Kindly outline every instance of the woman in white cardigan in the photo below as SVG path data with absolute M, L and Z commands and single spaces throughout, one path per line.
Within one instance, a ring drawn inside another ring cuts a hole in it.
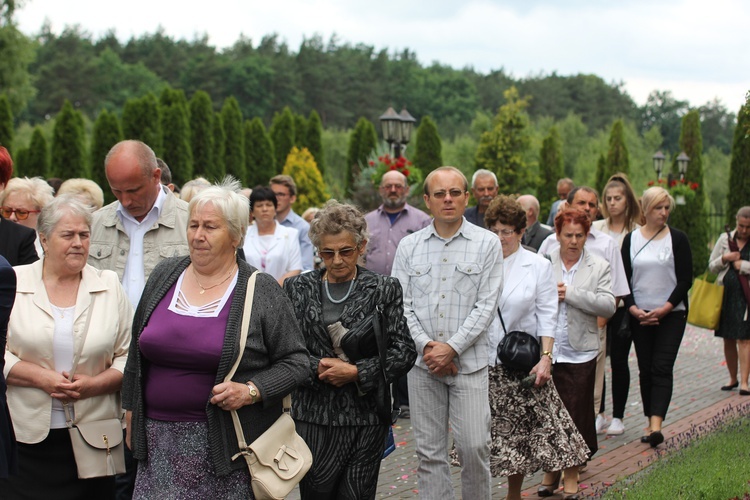
M 255 223 L 248 228 L 244 241 L 243 249 L 247 262 L 261 271 L 270 274 L 282 285 L 286 278 L 300 274 L 302 270 L 301 255 L 297 229 L 283 226 L 275 220 L 277 201 L 274 193 L 271 189 L 263 187 L 254 189 L 250 197 L 250 209 Z
M 19 446 L 19 474 L 0 482 L 2 498 L 114 498 L 114 476 L 79 480 L 66 421 L 64 405 L 73 411 L 75 420 L 80 423 L 122 416 L 119 396 L 130 340 L 132 308 L 115 272 L 97 270 L 87 264 L 91 219 L 90 209 L 68 194 L 55 199 L 43 208 L 37 224 L 45 257 L 33 264 L 16 267 L 17 287 L 15 304 L 10 317 L 4 373 L 8 384 L 8 404 Z M 71 373 L 75 356 L 79 350 L 81 354 L 76 370 Z M 88 331 L 83 331 L 88 320 Z

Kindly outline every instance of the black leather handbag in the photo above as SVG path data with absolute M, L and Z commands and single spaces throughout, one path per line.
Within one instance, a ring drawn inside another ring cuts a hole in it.
M 353 364 L 362 359 L 377 356 L 379 353 L 374 324 L 380 321 L 379 314 L 377 312 L 349 330 L 341 339 L 340 348 Z
M 520 331 L 507 332 L 501 313 L 498 307 L 498 312 L 503 329 L 505 333 L 497 348 L 497 356 L 501 363 L 508 368 L 529 373 L 532 369 L 540 360 L 540 346 L 538 340 L 533 335 Z

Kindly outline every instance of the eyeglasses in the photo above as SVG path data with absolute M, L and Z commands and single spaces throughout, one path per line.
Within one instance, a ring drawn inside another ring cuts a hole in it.
M 282 198 L 290 196 L 288 193 L 276 192 L 274 194 L 276 198 Z
M 405 189 L 406 186 L 398 184 L 389 184 L 385 185 L 380 185 L 381 189 L 388 191 L 393 190 L 391 189 L 401 190 Z
M 506 237 L 510 237 L 512 235 L 516 233 L 516 231 L 511 229 L 504 229 L 498 230 L 490 229 L 491 232 L 498 235 Z
M 10 218 L 13 213 L 15 213 L 18 220 L 26 220 L 31 213 L 40 213 L 42 210 L 33 210 L 15 209 L 8 207 L 4 206 L 0 208 L 0 213 L 2 217 L 7 219 Z
M 459 198 L 467 192 L 459 189 L 452 189 L 448 191 L 438 191 L 434 192 L 431 196 L 438 200 L 443 199 L 448 195 L 452 198 Z
M 348 247 L 336 251 L 332 250 L 321 250 L 318 252 L 321 258 L 325 260 L 333 260 L 337 254 L 342 258 L 348 258 L 354 255 L 356 248 Z

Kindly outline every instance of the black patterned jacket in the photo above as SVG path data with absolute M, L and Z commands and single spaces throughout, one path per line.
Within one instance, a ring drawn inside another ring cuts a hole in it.
M 309 352 L 310 368 L 308 381 L 297 388 L 293 396 L 293 415 L 296 420 L 322 425 L 343 426 L 382 425 L 377 415 L 374 395 L 381 363 L 378 357 L 367 358 L 356 362 L 360 382 L 338 387 L 320 381 L 317 376 L 317 369 L 320 359 L 336 357 L 329 335 L 323 321 L 322 300 L 322 271 L 318 270 L 286 279 L 284 289 L 290 298 Z M 383 311 L 385 328 L 388 341 L 386 360 L 386 375 L 389 383 L 406 374 L 414 364 L 416 357 L 416 349 L 403 314 L 402 287 L 397 279 L 377 274 L 358 266 L 358 273 L 354 289 L 347 300 L 340 321 L 349 330 L 362 321 L 369 321 L 378 304 Z M 359 396 L 359 389 L 366 394 Z

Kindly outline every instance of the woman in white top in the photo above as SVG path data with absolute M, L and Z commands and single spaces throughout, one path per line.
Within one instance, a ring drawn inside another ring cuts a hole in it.
M 10 317 L 4 370 L 7 381 L 8 404 L 18 442 L 20 473 L 0 482 L 0 496 L 5 499 L 28 498 L 114 498 L 114 476 L 79 480 L 67 425 L 64 404 L 73 412 L 72 418 L 81 423 L 121 417 L 119 395 L 131 337 L 132 307 L 114 271 L 100 271 L 87 264 L 91 219 L 91 210 L 72 195 L 62 195 L 43 207 L 37 223 L 45 258 L 32 264 L 15 267 L 18 279 L 15 304 Z M 73 371 L 76 352 L 81 352 L 79 362 Z
M 589 450 L 562 402 L 551 380 L 552 353 L 556 328 L 558 307 L 557 293 L 550 261 L 522 247 L 520 243 L 526 228 L 525 210 L 514 198 L 500 195 L 492 201 L 485 214 L 485 226 L 500 238 L 503 255 L 504 284 L 498 310 L 502 315 L 502 324 L 497 314 L 490 329 L 489 370 L 489 388 L 492 429 L 490 468 L 493 476 L 508 476 L 508 500 L 520 499 L 523 478 L 540 470 L 567 470 L 587 461 Z M 540 341 L 543 354 L 539 362 L 529 373 L 508 368 L 497 359 L 497 347 L 506 331 L 523 331 L 532 335 Z M 532 373 L 535 377 L 532 387 L 522 382 Z
M 281 285 L 286 278 L 300 274 L 302 270 L 301 257 L 297 229 L 282 226 L 275 220 L 277 204 L 276 196 L 272 190 L 265 187 L 253 189 L 250 198 L 250 209 L 255 222 L 248 228 L 243 247 L 246 261 L 261 271 L 272 275 Z
M 673 368 L 684 332 L 688 306 L 687 294 L 692 284 L 692 256 L 689 242 L 686 234 L 667 225 L 669 215 L 675 206 L 674 198 L 662 187 L 652 187 L 645 191 L 642 198 L 642 203 L 646 224 L 625 237 L 621 251 L 626 274 L 631 285 L 631 294 L 625 298 L 625 305 L 631 316 L 630 326 L 638 360 L 640 387 L 644 413 L 649 421 L 649 433 L 640 439 L 654 448 L 665 440 L 661 430 L 671 399 L 673 384 Z
M 607 351 L 609 355 L 612 369 L 612 392 L 613 418 L 606 431 L 609 435 L 618 435 L 624 432 L 623 418 L 630 385 L 630 372 L 628 361 L 632 340 L 629 329 L 623 332 L 619 328 L 626 313 L 623 301 L 619 300 L 616 312 L 607 324 Z M 626 235 L 635 229 L 639 228 L 642 216 L 640 205 L 626 175 L 618 172 L 609 179 L 603 191 L 602 212 L 605 218 L 592 222 L 592 227 L 610 236 L 617 241 L 620 248 Z M 597 421 L 605 422 L 605 385 L 602 381 L 602 396 Z

